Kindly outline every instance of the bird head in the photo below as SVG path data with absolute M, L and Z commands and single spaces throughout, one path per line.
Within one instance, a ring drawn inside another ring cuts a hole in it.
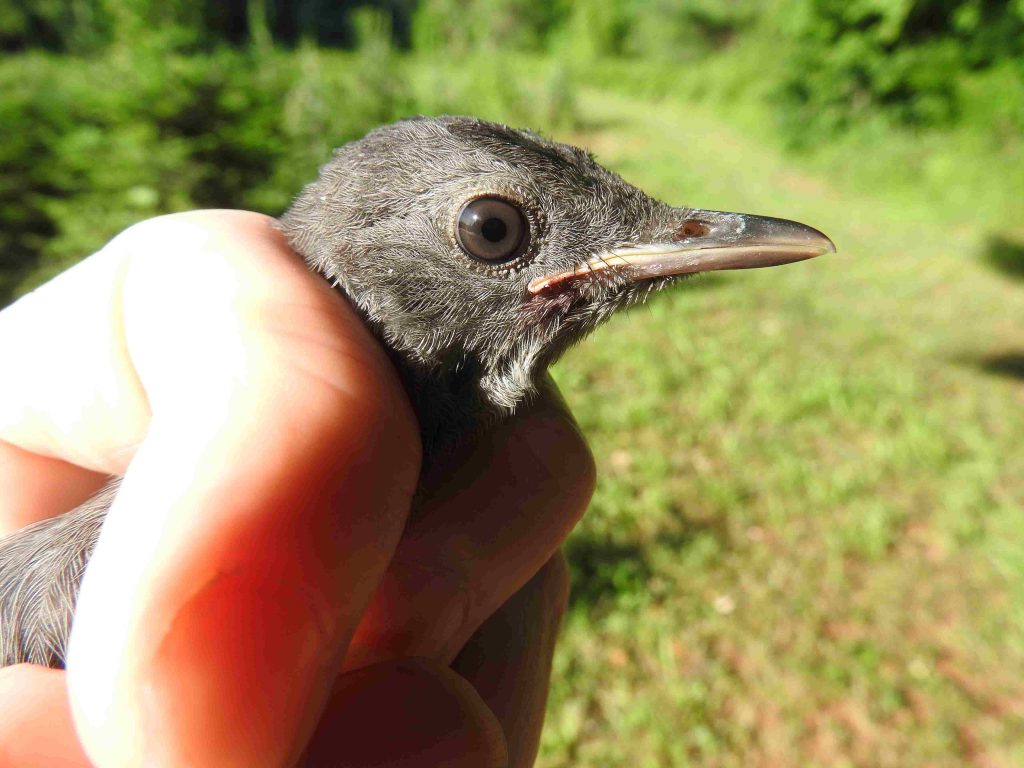
M 508 415 L 534 392 L 539 376 L 562 352 L 618 310 L 687 275 L 714 270 L 769 266 L 807 259 L 835 249 L 830 240 L 812 227 L 780 219 L 665 205 L 599 165 L 586 151 L 532 134 L 470 117 L 414 118 L 382 127 L 339 149 L 282 219 L 282 229 L 305 260 L 345 292 L 391 351 L 407 381 L 428 445 L 484 419 Z

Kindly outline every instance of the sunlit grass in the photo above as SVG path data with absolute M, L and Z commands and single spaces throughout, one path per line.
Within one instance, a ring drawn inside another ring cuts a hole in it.
M 992 220 L 977 223 L 969 210 L 951 211 L 900 184 L 872 195 L 806 170 L 718 115 L 685 103 L 644 104 L 602 93 L 580 99 L 582 121 L 599 127 L 573 136 L 634 182 L 669 202 L 785 216 L 817 225 L 835 238 L 840 254 L 803 264 L 683 285 L 601 330 L 557 367 L 556 375 L 597 453 L 602 478 L 591 511 L 569 545 L 577 591 L 560 650 L 542 766 L 1020 765 L 1024 760 L 1024 541 L 1019 533 L 1024 519 L 1024 380 L 1017 369 L 992 362 L 1024 353 L 1024 287 L 988 269 L 982 256 Z

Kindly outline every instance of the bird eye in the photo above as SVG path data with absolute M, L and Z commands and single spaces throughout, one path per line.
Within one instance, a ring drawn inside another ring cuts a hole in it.
M 456 228 L 456 237 L 461 248 L 471 257 L 488 262 L 508 261 L 523 254 L 529 243 L 529 227 L 522 211 L 510 202 L 499 198 L 484 197 L 470 201 L 461 209 Z

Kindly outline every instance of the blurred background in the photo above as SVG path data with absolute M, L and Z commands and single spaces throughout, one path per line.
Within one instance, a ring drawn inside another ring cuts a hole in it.
M 574 578 L 539 765 L 544 766 L 974 766 L 996 768 L 1024 763 L 1024 0 L 395 0 L 329 3 L 318 0 L 0 0 L 0 305 L 43 282 L 142 217 L 197 207 L 244 207 L 278 215 L 336 147 L 380 123 L 419 113 L 467 113 L 535 129 L 594 150 L 599 160 L 665 202 L 796 218 L 830 233 L 840 253 L 787 268 L 699 277 L 612 322 L 560 363 L 554 373 L 593 444 L 602 477 L 593 507 L 567 546 Z

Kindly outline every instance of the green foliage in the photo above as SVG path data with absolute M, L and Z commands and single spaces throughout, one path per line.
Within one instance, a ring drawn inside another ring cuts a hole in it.
M 423 0 L 414 14 L 412 42 L 415 50 L 427 52 L 443 51 L 461 56 L 472 50 L 489 51 L 497 49 L 528 51 L 547 49 L 565 52 L 585 61 L 607 55 L 682 60 L 723 46 L 755 19 L 758 4 L 752 0 L 730 0 L 726 2 L 699 0 L 590 0 L 539 3 L 533 0 Z
M 120 53 L 70 66 L 63 59 L 41 54 L 13 58 L 0 65 L 0 120 L 18 128 L 0 147 L 0 252 L 5 253 L 7 291 L 31 273 L 34 284 L 67 266 L 134 221 L 160 213 L 197 207 L 252 207 L 279 213 L 337 143 L 359 136 L 375 124 L 408 114 L 389 53 L 369 43 L 365 53 L 349 58 L 354 66 L 340 77 L 322 76 L 314 51 L 296 59 L 226 50 L 190 56 Z M 117 88 L 97 88 L 96 83 L 117 83 Z M 369 93 L 362 86 L 369 81 L 375 86 Z
M 1018 75 L 1007 97 L 1019 103 L 1024 91 L 1024 4 L 1002 0 L 876 0 L 784 0 L 775 26 L 793 50 L 786 58 L 785 70 L 779 90 L 785 109 L 784 128 L 794 143 L 812 144 L 877 116 L 899 124 L 923 126 L 950 125 L 964 115 L 963 82 L 968 73 L 1009 63 Z M 1024 128 L 1024 119 L 1016 127 Z
M 418 110 L 404 67 L 392 47 L 389 18 L 381 13 L 366 9 L 354 19 L 360 45 L 354 54 L 334 54 L 325 52 L 310 44 L 302 45 L 292 56 L 272 55 L 266 64 L 286 80 L 285 85 L 276 95 L 277 133 L 280 140 L 280 153 L 271 161 L 272 173 L 233 204 L 252 207 L 275 214 L 282 212 L 302 186 L 315 177 L 318 167 L 327 161 L 335 147 L 361 136 L 374 126 L 415 114 Z
M 0 0 L 0 50 L 42 49 L 79 54 L 95 53 L 113 44 L 149 45 L 155 39 L 170 41 L 182 48 L 211 43 L 216 31 L 209 25 L 213 18 L 214 4 L 184 0 L 44 0 L 30 4 L 11 0 Z
M 759 4 L 746 0 L 730 0 L 726 2 L 715 2 L 711 0 L 688 0 L 681 2 L 670 0 L 635 0 L 627 6 L 627 29 L 622 40 L 622 53 L 640 58 L 691 59 L 727 45 L 754 20 Z
M 16 50 L 28 47 L 39 47 L 57 50 L 83 52 L 97 49 L 110 40 L 112 23 L 104 0 L 41 0 L 31 3 L 20 2 L 16 0 L 0 0 L 0 50 Z
M 734 48 L 754 48 L 756 56 L 734 57 L 734 86 L 743 82 L 778 105 L 778 123 L 791 145 L 812 146 L 862 125 L 950 126 L 971 118 L 979 74 L 999 70 L 1002 89 L 992 103 L 1010 103 L 1001 113 L 1013 131 L 1024 131 L 1024 0 L 642 0 L 351 0 L 326 5 L 318 0 L 232 0 L 223 3 L 210 0 L 43 0 L 30 6 L 13 0 L 0 0 L 0 50 L 38 47 L 81 54 L 101 51 L 112 45 L 147 46 L 156 38 L 167 48 L 208 51 L 220 44 L 248 42 L 265 51 L 277 43 L 359 46 L 361 9 L 371 9 L 385 20 L 394 45 L 434 56 L 500 55 L 505 51 L 551 52 L 573 67 L 584 70 L 610 57 L 627 57 L 672 66 L 701 67 L 708 58 Z
M 0 50 L 41 49 L 78 54 L 95 53 L 114 43 L 143 44 L 155 37 L 173 40 L 178 46 L 209 49 L 219 44 L 248 42 L 265 47 L 273 41 L 289 45 L 304 40 L 334 46 L 353 46 L 355 36 L 351 17 L 360 7 L 372 6 L 391 18 L 397 39 L 407 43 L 414 0 L 343 0 L 327 3 L 317 0 L 97 0 L 39 0 L 30 4 L 19 0 L 0 0 Z
M 269 176 L 282 147 L 276 141 L 276 104 L 288 83 L 246 55 L 224 52 L 202 57 L 113 55 L 97 61 L 80 61 L 70 68 L 64 60 L 43 54 L 14 58 L 0 66 L 3 117 L 18 127 L 16 143 L 5 142 L 0 153 L 0 219 L 4 220 L 2 249 L 18 260 L 23 275 L 34 271 L 33 283 L 63 268 L 133 221 L 163 212 L 201 206 L 245 204 L 247 195 Z M 96 88 L 98 83 L 117 83 L 117 87 Z
M 566 16 L 569 4 L 564 0 L 548 3 L 540 3 L 533 0 L 421 0 L 414 14 L 412 24 L 412 40 L 414 49 L 427 53 L 443 52 L 448 55 L 463 55 L 472 50 L 538 50 L 543 47 L 547 36 Z

